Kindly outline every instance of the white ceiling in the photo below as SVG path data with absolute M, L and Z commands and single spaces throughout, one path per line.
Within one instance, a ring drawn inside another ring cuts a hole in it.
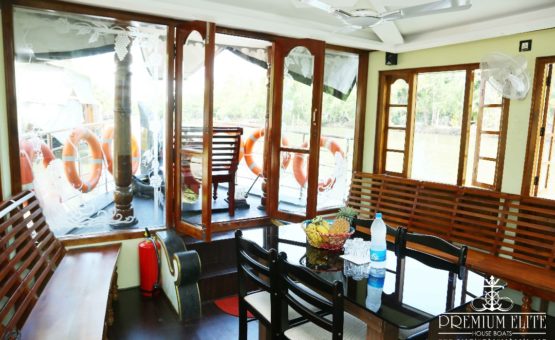
M 555 27 L 555 0 L 473 0 L 472 8 L 462 11 L 398 20 L 379 27 L 381 34 L 397 37 L 399 43 L 383 43 L 372 29 L 348 31 L 339 19 L 320 10 L 299 4 L 293 0 L 70 0 L 75 2 L 136 11 L 188 20 L 192 19 L 210 21 L 222 26 L 277 34 L 286 36 L 324 40 L 330 43 L 360 48 L 401 52 L 452 44 Z M 338 8 L 351 9 L 372 9 L 378 12 L 430 2 L 434 0 L 322 0 Z

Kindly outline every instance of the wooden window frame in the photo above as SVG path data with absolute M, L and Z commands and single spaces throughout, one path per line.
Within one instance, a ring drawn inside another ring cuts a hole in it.
M 175 176 L 175 163 L 174 154 L 175 142 L 172 133 L 175 129 L 174 117 L 175 113 L 175 90 L 174 86 L 175 72 L 175 35 L 176 27 L 190 21 L 174 19 L 167 17 L 109 8 L 100 6 L 71 3 L 55 0 L 5 0 L 0 4 L 2 12 L 6 98 L 7 124 L 9 148 L 10 180 L 13 195 L 20 192 L 22 187 L 20 175 L 17 120 L 17 111 L 15 77 L 14 57 L 13 14 L 13 6 L 27 7 L 39 10 L 49 10 L 94 16 L 109 17 L 122 21 L 139 21 L 152 24 L 166 25 L 169 31 L 167 44 L 168 64 L 168 74 L 167 87 L 168 91 L 167 110 L 167 118 L 164 125 L 167 131 L 165 156 L 167 173 L 165 179 L 168 187 L 173 189 Z M 369 54 L 370 50 L 365 50 L 330 44 L 325 44 L 325 48 L 355 53 L 359 54 L 359 64 L 357 90 L 355 140 L 360 141 L 364 140 L 364 132 L 367 92 Z M 96 234 L 61 236 L 62 241 L 66 239 L 72 245 L 114 241 L 132 238 L 142 237 L 142 232 L 122 230 Z M 212 232 L 225 231 L 268 223 L 272 217 L 255 218 L 235 221 L 212 223 Z M 261 39 L 273 42 L 284 37 L 278 35 L 226 27 L 216 25 L 216 32 L 257 39 Z M 166 208 L 165 225 L 171 228 L 175 227 L 176 208 L 172 190 L 167 190 L 166 195 Z M 361 171 L 363 160 L 363 143 L 354 143 L 353 171 Z M 264 166 L 266 173 L 270 159 L 268 158 Z M 269 90 L 274 90 L 270 85 Z M 327 211 L 332 212 L 338 209 Z
M 499 167 L 499 163 L 504 160 L 505 147 L 500 147 L 506 144 L 506 133 L 508 122 L 508 112 L 510 100 L 502 97 L 500 104 L 484 104 L 485 92 L 485 87 L 482 87 L 480 94 L 480 103 L 478 108 L 478 112 L 476 132 L 476 141 L 474 155 L 473 169 L 471 182 L 473 186 L 493 190 L 500 191 L 503 166 Z M 484 114 L 484 108 L 499 108 L 501 111 L 499 130 L 495 131 L 486 130 L 482 129 Z M 495 167 L 494 184 L 479 182 L 477 178 L 478 168 L 480 160 L 487 161 L 492 161 L 496 163 Z M 482 134 L 498 135 L 498 148 L 496 153 L 496 157 L 486 157 L 480 155 Z
M 461 136 L 456 186 L 465 186 L 467 175 L 466 171 L 468 158 L 470 128 L 473 99 L 474 71 L 479 69 L 479 63 L 417 68 L 387 71 L 380 71 L 379 78 L 377 111 L 376 122 L 375 156 L 373 172 L 397 176 L 407 178 L 411 177 L 412 160 L 413 156 L 414 128 L 417 85 L 417 74 L 453 71 L 466 71 L 464 97 L 461 128 Z M 405 79 L 409 86 L 409 95 L 407 107 L 407 119 L 403 168 L 402 173 L 386 171 L 386 156 L 388 151 L 387 146 L 387 137 L 389 129 L 389 108 L 390 86 L 398 79 Z M 510 101 L 503 97 L 497 154 L 495 159 L 496 165 L 493 185 L 475 181 L 475 186 L 496 191 L 501 191 L 506 144 L 507 127 Z M 479 111 L 484 109 L 480 104 Z
M 410 156 L 412 152 L 413 131 L 414 123 L 415 87 L 415 74 L 411 72 L 396 71 L 385 74 L 380 74 L 380 83 L 383 84 L 379 88 L 383 90 L 383 104 L 381 112 L 383 119 L 383 131 L 384 133 L 383 146 L 381 150 L 381 157 L 383 160 L 383 167 L 378 170 L 382 173 L 404 177 L 410 177 Z M 406 104 L 390 104 L 391 95 L 390 90 L 392 85 L 399 80 L 402 80 L 406 82 L 408 89 Z M 389 126 L 389 119 L 390 109 L 395 107 L 405 107 L 407 111 L 405 127 L 393 127 Z M 405 141 L 403 150 L 397 149 L 387 149 L 389 130 L 405 131 Z M 386 171 L 387 152 L 403 153 L 403 163 L 401 172 Z
M 536 177 L 539 179 L 539 173 L 541 169 L 538 164 L 541 160 L 542 139 L 540 136 L 540 131 L 543 125 L 544 116 L 546 114 L 544 106 L 547 86 L 545 86 L 548 76 L 546 70 L 547 64 L 555 64 L 555 56 L 536 57 L 535 71 L 532 92 L 530 117 L 525 160 L 521 190 L 521 195 L 525 197 L 533 197 L 537 195 L 537 185 L 535 185 Z M 552 78 L 551 80 L 551 86 L 555 86 Z

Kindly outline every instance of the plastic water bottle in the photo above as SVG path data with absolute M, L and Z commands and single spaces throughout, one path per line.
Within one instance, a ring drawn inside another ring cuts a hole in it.
M 367 295 L 365 303 L 367 308 L 376 313 L 380 308 L 382 300 L 382 295 L 384 284 L 384 280 L 385 280 L 384 276 L 379 277 L 373 276 L 371 273 L 368 278 L 367 289 Z
M 386 239 L 386 226 L 382 218 L 382 214 L 378 212 L 376 215 L 371 227 L 370 262 L 370 275 L 377 277 L 385 277 L 386 257 L 387 248 Z

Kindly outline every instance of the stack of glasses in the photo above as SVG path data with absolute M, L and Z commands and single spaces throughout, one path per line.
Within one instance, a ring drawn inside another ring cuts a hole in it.
M 361 280 L 368 277 L 370 266 L 370 241 L 365 241 L 361 238 L 347 239 L 344 245 L 344 255 L 356 259 L 356 260 L 352 262 L 347 260 L 344 261 L 344 276 L 351 277 L 355 280 Z

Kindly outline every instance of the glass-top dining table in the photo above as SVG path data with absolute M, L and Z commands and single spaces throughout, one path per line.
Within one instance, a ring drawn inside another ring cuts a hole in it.
M 368 338 L 376 339 L 380 338 L 389 339 L 424 327 L 443 313 L 466 310 L 472 300 L 484 295 L 486 284 L 486 275 L 468 270 L 463 280 L 445 270 L 428 266 L 408 256 L 403 259 L 398 259 L 393 251 L 394 245 L 389 242 L 386 260 L 386 270 L 380 302 L 373 296 L 369 296 L 370 291 L 374 289 L 375 278 L 367 276 L 355 279 L 350 275 L 344 275 L 344 260 L 339 256 L 343 253 L 313 248 L 307 244 L 305 234 L 300 224 L 290 224 L 277 227 L 273 226 L 260 229 L 244 230 L 243 237 L 257 243 L 265 249 L 273 248 L 286 253 L 289 262 L 306 266 L 321 277 L 331 281 L 339 280 L 343 282 L 345 297 L 345 309 L 368 324 Z M 359 237 L 369 241 L 369 235 L 356 231 L 352 237 Z

